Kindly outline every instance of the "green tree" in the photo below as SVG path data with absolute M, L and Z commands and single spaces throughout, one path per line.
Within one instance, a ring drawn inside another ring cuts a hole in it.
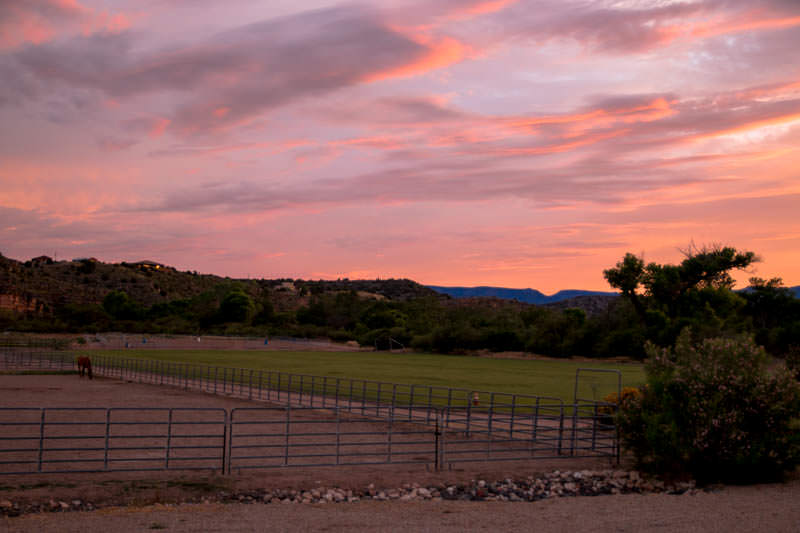
M 141 320 L 144 315 L 144 308 L 136 302 L 130 299 L 129 295 L 123 291 L 111 291 L 104 298 L 102 308 L 110 315 L 114 318 L 120 320 Z
M 240 322 L 245 323 L 249 321 L 255 309 L 253 302 L 249 295 L 242 289 L 237 287 L 230 290 L 221 301 L 218 312 L 218 318 L 220 322 Z

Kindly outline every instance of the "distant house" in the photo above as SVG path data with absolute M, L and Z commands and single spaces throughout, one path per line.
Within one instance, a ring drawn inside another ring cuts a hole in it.
M 147 260 L 143 260 L 132 264 L 131 265 L 140 269 L 141 270 L 159 270 L 169 268 L 164 265 L 156 262 Z
M 42 255 L 31 259 L 30 261 L 33 267 L 34 266 L 50 265 L 54 263 L 53 259 L 46 255 Z

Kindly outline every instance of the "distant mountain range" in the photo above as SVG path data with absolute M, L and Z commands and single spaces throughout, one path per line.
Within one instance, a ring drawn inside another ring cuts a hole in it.
M 427 287 L 437 292 L 457 298 L 491 297 L 516 300 L 520 302 L 539 305 L 550 304 L 582 296 L 619 296 L 618 292 L 609 292 L 578 290 L 562 290 L 549 296 L 535 289 L 515 289 L 485 286 L 475 287 L 448 287 L 427 285 Z
M 477 287 L 448 287 L 427 285 L 427 287 L 439 293 L 446 294 L 452 297 L 458 298 L 493 297 L 498 298 L 516 300 L 520 302 L 541 305 L 551 304 L 583 296 L 620 296 L 619 292 L 611 292 L 576 290 L 562 290 L 549 296 L 535 289 L 514 289 L 498 287 L 481 286 Z M 795 297 L 800 298 L 800 286 L 788 287 Z

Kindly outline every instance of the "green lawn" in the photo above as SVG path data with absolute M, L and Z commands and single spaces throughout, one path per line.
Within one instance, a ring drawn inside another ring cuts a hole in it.
M 514 359 L 496 359 L 477 357 L 428 354 L 397 354 L 365 352 L 212 351 L 191 350 L 126 350 L 98 352 L 107 355 L 213 365 L 300 374 L 370 380 L 394 383 L 430 385 L 474 390 L 557 397 L 567 400 L 572 400 L 576 368 L 616 369 L 622 372 L 623 386 L 637 386 L 644 383 L 643 367 L 639 364 L 590 361 Z M 607 393 L 616 390 L 616 377 L 611 374 L 596 374 L 581 379 L 580 397 L 601 399 Z

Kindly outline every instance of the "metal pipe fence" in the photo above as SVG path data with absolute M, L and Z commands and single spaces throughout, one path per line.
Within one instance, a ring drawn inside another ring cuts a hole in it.
M 32 351 L 28 348 L 22 349 L 18 348 L 6 349 L 0 349 L 0 370 L 29 371 L 45 371 L 49 370 L 66 371 L 75 370 L 75 363 L 73 354 L 67 352 L 50 350 Z
M 17 474 L 189 470 L 213 470 L 226 473 L 273 468 L 407 464 L 429 465 L 437 470 L 468 462 L 525 461 L 546 458 L 586 457 L 614 457 L 615 444 L 613 429 L 596 420 L 582 420 L 580 426 L 561 419 L 555 424 L 535 423 L 521 429 L 514 437 L 486 430 L 473 430 L 470 434 L 444 426 L 444 419 L 459 417 L 447 409 L 436 409 L 432 425 L 391 418 L 381 420 L 355 415 L 343 409 L 323 410 L 307 407 L 214 408 L 0 408 L 0 474 Z
M 283 407 L 279 408 L 238 408 L 231 411 L 228 471 L 235 470 L 292 467 L 397 464 L 437 464 L 437 456 L 439 432 L 428 426 L 390 419 L 379 420 L 357 417 L 346 411 L 335 409 L 326 416 L 320 416 L 318 410 L 307 407 Z
M 558 398 L 542 396 L 504 393 L 414 384 L 407 384 L 273 371 L 121 357 L 95 354 L 92 361 L 96 374 L 138 382 L 174 386 L 208 392 L 302 407 L 337 408 L 365 416 L 401 418 L 432 423 L 434 410 L 444 408 L 465 408 L 466 414 L 461 421 L 471 428 L 474 423 L 480 428 L 486 417 L 499 420 L 508 419 L 511 427 L 518 413 L 547 406 L 569 411 L 573 408 Z
M 45 408 L 0 408 L 0 474 L 145 471 L 162 470 L 224 470 L 226 462 L 225 445 L 228 428 L 227 411 L 219 408 L 76 408 L 49 407 Z
M 525 449 L 527 458 L 590 455 L 619 456 L 618 437 L 610 415 L 599 408 L 606 403 L 579 399 L 568 405 L 558 398 L 343 378 L 101 355 L 92 357 L 96 375 L 142 383 L 170 386 L 285 405 L 299 413 L 314 409 L 335 413 L 340 425 L 343 414 L 390 425 L 415 423 L 433 427 L 436 434 L 443 435 L 441 457 L 448 456 L 448 463 L 483 460 L 516 460 Z M 62 353 L 14 353 L 10 358 L 0 359 L 18 368 L 73 368 L 73 356 Z M 233 439 L 234 431 L 246 426 L 243 410 L 236 422 L 232 412 L 229 439 Z M 298 457 L 280 464 L 273 456 L 269 466 L 310 466 Z M 234 467 L 242 469 L 254 467 L 253 461 L 238 457 Z M 321 461 L 343 462 L 343 457 L 323 452 Z M 289 421 L 291 427 L 301 427 L 303 423 Z M 389 454 L 390 463 L 398 459 Z

